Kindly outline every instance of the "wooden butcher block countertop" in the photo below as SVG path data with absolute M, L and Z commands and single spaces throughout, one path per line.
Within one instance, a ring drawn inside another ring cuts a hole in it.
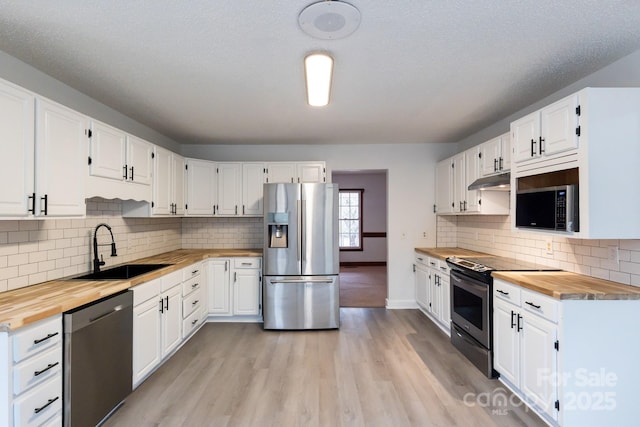
M 173 264 L 163 268 L 125 280 L 70 280 L 72 276 L 6 292 L 0 293 L 0 330 L 4 331 L 16 329 L 57 314 L 73 309 L 127 289 L 131 287 L 157 278 L 202 260 L 213 257 L 262 257 L 262 249 L 181 249 L 137 260 L 126 264 Z
M 570 272 L 561 271 L 549 272 L 513 272 L 501 271 L 492 273 L 492 276 L 520 286 L 561 300 L 635 300 L 640 299 L 640 287 L 631 286 Z
M 432 257 L 437 258 L 444 260 L 449 257 L 455 256 L 460 257 L 488 257 L 492 255 L 484 253 L 461 248 L 453 247 L 440 247 L 438 248 L 415 248 L 415 251 Z

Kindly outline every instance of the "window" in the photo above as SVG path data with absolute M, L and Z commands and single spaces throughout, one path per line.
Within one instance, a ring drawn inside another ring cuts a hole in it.
M 339 244 L 340 250 L 362 250 L 362 201 L 363 189 L 341 189 L 339 192 Z

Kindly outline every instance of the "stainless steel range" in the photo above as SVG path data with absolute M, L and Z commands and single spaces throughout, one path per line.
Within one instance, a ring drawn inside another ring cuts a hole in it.
M 493 368 L 492 303 L 492 291 L 493 279 L 491 275 L 492 271 L 534 271 L 553 270 L 552 268 L 509 258 L 488 256 L 480 258 L 463 258 L 451 257 L 446 260 L 451 269 L 450 277 L 451 289 L 451 342 L 458 349 L 477 367 L 490 379 L 499 376 Z

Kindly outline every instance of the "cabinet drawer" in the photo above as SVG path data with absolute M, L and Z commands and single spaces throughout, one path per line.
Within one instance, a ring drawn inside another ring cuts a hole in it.
M 16 333 L 12 335 L 13 359 L 16 363 L 26 358 L 43 350 L 60 344 L 62 337 L 62 323 L 60 315 L 21 329 Z
M 134 293 L 133 300 L 133 305 L 136 306 L 153 298 L 155 298 L 161 293 L 162 283 L 162 279 L 158 278 L 134 287 L 132 289 Z
M 196 263 L 182 270 L 183 274 L 183 281 L 185 281 L 200 275 L 202 271 L 202 263 Z
M 14 426 L 28 427 L 41 425 L 62 409 L 62 376 L 59 375 L 29 391 L 19 398 L 13 402 Z
M 448 276 L 450 272 L 450 268 L 448 264 L 443 260 L 439 260 L 439 264 L 437 269 L 440 274 L 446 276 Z
M 173 272 L 172 272 L 165 275 L 160 278 L 162 283 L 161 290 L 163 292 L 168 290 L 181 283 L 183 275 L 182 270 L 178 270 Z
M 187 318 L 194 311 L 199 309 L 203 304 L 203 293 L 201 289 L 192 293 L 188 296 L 183 299 L 183 318 Z
M 183 337 L 187 337 L 190 334 L 196 329 L 203 319 L 202 313 L 202 309 L 198 309 L 193 312 L 187 317 L 183 321 Z
M 203 288 L 204 286 L 201 276 L 197 276 L 185 281 L 182 285 L 182 292 L 183 298 L 195 291 Z
M 513 285 L 498 279 L 494 279 L 493 288 L 493 294 L 494 296 L 503 300 L 508 301 L 517 306 L 520 306 L 521 293 L 521 289 L 519 286 Z
M 49 420 L 44 423 L 41 427 L 61 427 L 62 425 L 62 412 L 59 412 L 59 413 Z
M 243 269 L 241 268 L 250 269 L 257 269 L 261 268 L 261 258 L 234 258 L 233 261 L 235 269 Z
M 13 381 L 14 395 L 16 396 L 30 388 L 38 384 L 42 383 L 56 375 L 61 376 L 62 360 L 62 344 L 59 345 L 21 363 L 13 368 Z
M 417 265 L 421 265 L 427 267 L 429 266 L 429 257 L 425 255 L 417 253 L 416 252 L 414 259 L 414 260 Z
M 523 289 L 521 295 L 521 299 L 522 307 L 528 311 L 536 314 L 552 322 L 557 323 L 558 317 L 558 301 L 552 298 L 539 293 Z

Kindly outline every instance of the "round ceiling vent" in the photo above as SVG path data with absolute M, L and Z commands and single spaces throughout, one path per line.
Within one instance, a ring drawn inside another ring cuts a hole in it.
M 353 33 L 358 27 L 360 23 L 360 13 L 358 9 L 352 5 L 341 1 L 322 1 L 314 3 L 303 9 L 298 18 L 299 25 L 303 31 L 314 38 L 323 39 L 338 39 L 346 37 Z

